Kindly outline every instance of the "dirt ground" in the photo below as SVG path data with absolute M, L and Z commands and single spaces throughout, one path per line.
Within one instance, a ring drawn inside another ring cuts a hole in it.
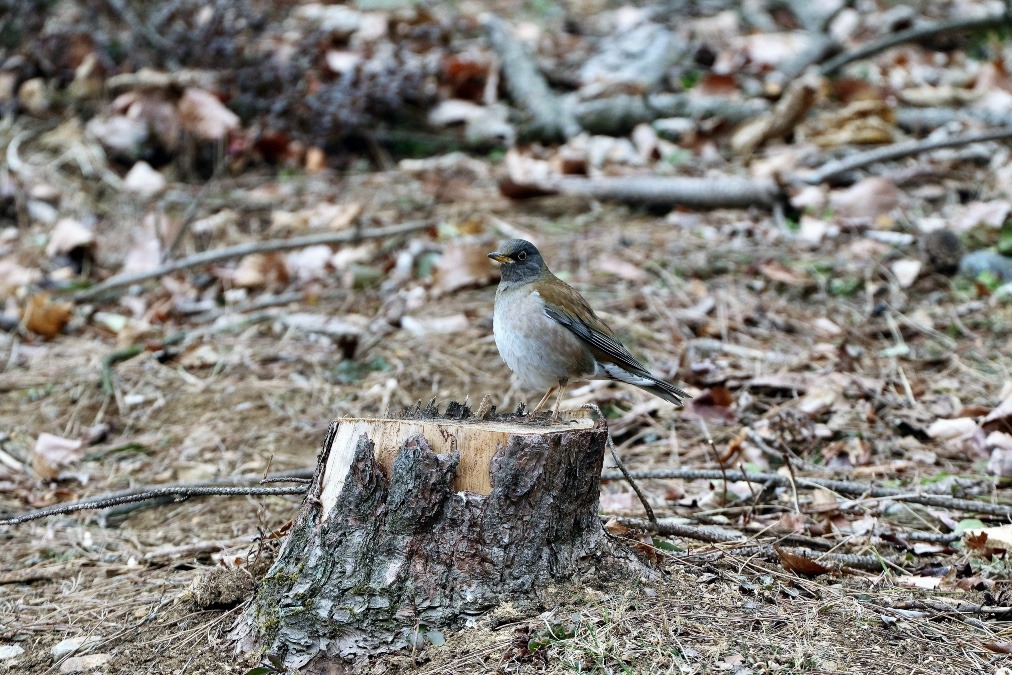
M 564 406 L 595 400 L 613 421 L 617 441 L 631 469 L 715 466 L 697 418 L 704 415 L 721 453 L 742 423 L 754 422 L 791 398 L 775 386 L 744 386 L 770 374 L 826 378 L 836 371 L 885 381 L 880 394 L 870 401 L 844 401 L 833 410 L 867 442 L 866 474 L 915 484 L 936 475 L 981 477 L 987 460 L 930 440 L 916 442 L 933 463 L 911 461 L 912 427 L 970 404 L 995 405 L 1010 375 L 1007 354 L 1011 306 L 961 298 L 948 278 L 929 275 L 903 291 L 888 282 L 889 247 L 868 248 L 861 236 L 844 234 L 829 248 L 812 250 L 782 236 L 768 214 L 733 212 L 656 214 L 556 197 L 511 204 L 481 177 L 408 178 L 394 173 L 306 179 L 293 199 L 312 200 L 312 190 L 324 187 L 401 221 L 424 216 L 495 242 L 494 217 L 537 239 L 552 268 L 578 287 L 649 364 L 701 391 L 709 378 L 735 392 L 735 416 L 649 405 L 648 395 L 614 384 L 574 389 Z M 0 513 L 139 485 L 256 478 L 264 472 L 311 467 L 329 420 L 344 415 L 370 415 L 425 399 L 495 396 L 505 408 L 528 396 L 511 383 L 491 336 L 492 285 L 433 298 L 415 313 L 426 318 L 464 315 L 467 326 L 450 334 L 422 335 L 396 330 L 348 365 L 331 339 L 285 326 L 281 318 L 297 312 L 374 317 L 384 298 L 374 286 L 359 290 L 331 283 L 301 302 L 214 320 L 170 319 L 141 338 L 155 342 L 181 330 L 186 336 L 167 360 L 151 350 L 115 366 L 113 396 L 101 389 L 102 358 L 122 346 L 109 334 L 82 324 L 49 343 L 3 339 L 7 361 L 0 398 L 6 452 L 22 458 L 42 431 L 74 437 L 103 422 L 110 429 L 66 480 L 46 482 L 8 473 L 0 489 Z M 888 609 L 899 601 L 920 597 L 981 601 L 979 591 L 941 590 L 930 593 L 898 585 L 895 572 L 831 574 L 808 580 L 763 559 L 736 555 L 733 549 L 673 538 L 657 551 L 664 580 L 564 590 L 538 614 L 510 618 L 508 611 L 448 638 L 444 646 L 357 665 L 369 672 L 748 672 L 949 673 L 996 672 L 1012 633 L 1007 622 Z M 21 656 L 1 663 L 11 673 L 67 673 L 50 650 L 65 638 L 99 637 L 89 651 L 111 657 L 95 673 L 242 673 L 258 664 L 257 655 L 232 655 L 223 635 L 241 609 L 199 611 L 185 596 L 191 581 L 223 561 L 244 559 L 254 537 L 282 526 L 294 514 L 298 497 L 218 498 L 50 518 L 0 530 L 0 643 L 22 647 Z M 643 483 L 660 516 L 698 514 L 717 489 L 712 483 L 657 481 Z M 964 550 L 902 554 L 909 569 L 980 567 Z M 625 484 L 606 483 L 601 505 L 607 514 L 641 515 Z M 898 337 L 875 307 L 882 297 L 907 318 Z M 758 351 L 759 355 L 708 353 L 709 335 Z M 880 355 L 899 339 L 912 349 L 908 362 Z M 1008 575 L 992 569 L 991 595 L 1007 597 Z M 829 292 L 827 279 L 859 280 L 852 294 Z M 858 510 L 890 523 L 884 504 L 869 499 Z M 693 320 L 684 311 L 710 298 L 717 308 Z M 842 330 L 838 335 L 819 334 L 817 320 L 829 318 Z M 840 545 L 845 552 L 876 550 L 866 539 Z M 616 260 L 644 271 L 645 280 L 626 271 Z M 782 269 L 779 282 L 760 270 Z M 380 244 L 399 251 L 404 240 Z M 821 518 L 809 510 L 808 526 Z

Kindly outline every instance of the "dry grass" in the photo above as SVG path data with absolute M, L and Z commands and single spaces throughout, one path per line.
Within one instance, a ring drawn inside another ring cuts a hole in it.
M 663 374 L 695 377 L 693 385 L 724 384 L 735 392 L 738 417 L 734 424 L 709 423 L 719 449 L 744 425 L 757 423 L 792 403 L 783 392 L 741 388 L 754 377 L 787 371 L 821 382 L 834 370 L 883 380 L 880 392 L 835 410 L 835 437 L 860 436 L 871 444 L 869 463 L 885 465 L 900 457 L 896 420 L 930 421 L 970 405 L 994 406 L 1011 373 L 1003 353 L 1012 319 L 1008 304 L 968 313 L 943 278 L 929 277 L 902 291 L 881 261 L 870 266 L 849 248 L 859 237 L 846 234 L 829 248 L 814 252 L 795 244 L 765 216 L 730 211 L 682 218 L 697 221 L 689 227 L 623 208 L 559 198 L 512 204 L 499 197 L 492 183 L 476 181 L 447 203 L 428 198 L 432 185 L 394 172 L 346 179 L 342 195 L 367 204 L 367 211 L 395 220 L 425 211 L 449 226 L 497 216 L 536 236 L 554 270 L 581 290 L 639 356 Z M 3 335 L 4 369 L 0 405 L 8 453 L 26 460 L 39 432 L 76 437 L 99 422 L 111 424 L 111 433 L 78 467 L 83 478 L 52 484 L 12 475 L 0 486 L 0 511 L 8 512 L 133 485 L 257 476 L 264 471 L 311 466 L 328 422 L 337 416 L 373 414 L 433 397 L 477 400 L 489 393 L 507 409 L 529 395 L 513 386 L 491 340 L 491 287 L 428 300 L 417 312 L 428 317 L 464 313 L 470 326 L 456 334 L 419 337 L 397 330 L 359 360 L 371 365 L 350 378 L 330 340 L 286 328 L 277 318 L 294 311 L 374 316 L 385 300 L 376 287 L 355 292 L 336 286 L 317 289 L 305 303 L 266 310 L 254 321 L 223 328 L 173 316 L 140 342 L 186 332 L 177 358 L 161 364 L 150 351 L 115 367 L 116 395 L 107 397 L 99 386 L 102 358 L 119 347 L 115 338 L 87 324 L 50 343 L 22 343 Z M 521 618 L 493 630 L 488 623 L 449 637 L 445 647 L 362 665 L 374 672 L 747 672 L 893 672 L 958 673 L 986 671 L 998 660 L 982 645 L 1012 639 L 1008 626 L 898 617 L 879 607 L 913 595 L 887 575 L 804 580 L 763 562 L 726 555 L 718 559 L 674 553 L 662 581 L 595 590 L 560 591 L 539 616 Z M 92 650 L 114 654 L 105 672 L 240 672 L 254 664 L 234 660 L 220 639 L 233 614 L 193 611 L 178 600 L 192 578 L 217 560 L 200 555 L 150 562 L 143 557 L 160 546 L 225 541 L 280 526 L 294 513 L 295 499 L 216 499 L 173 504 L 113 516 L 82 514 L 0 531 L 0 641 L 26 648 L 16 672 L 56 673 L 48 651 L 66 636 L 101 635 L 104 641 Z M 619 447 L 631 468 L 714 465 L 701 427 L 667 406 L 651 408 L 646 393 L 609 383 L 572 390 L 568 405 L 596 400 L 614 420 Z M 980 477 L 984 459 L 927 442 L 938 461 L 889 478 L 952 473 Z M 712 494 L 712 487 L 651 482 L 646 487 L 661 515 L 689 515 L 724 504 L 685 506 L 669 490 Z M 803 275 L 810 268 L 821 270 L 814 283 L 780 284 L 764 279 L 759 268 L 772 261 Z M 648 272 L 647 282 L 629 281 L 601 269 L 604 256 L 626 260 Z M 781 361 L 708 351 L 698 339 L 712 338 L 786 359 Z M 624 485 L 608 484 L 604 501 L 610 511 L 638 515 Z M 296 192 L 306 204 L 333 187 L 308 179 Z M 843 330 L 840 338 L 810 331 L 813 320 L 828 316 Z M 861 288 L 850 295 L 827 293 L 828 279 L 857 280 Z M 687 319 L 683 311 L 711 297 L 715 308 L 698 320 Z M 913 351 L 905 361 L 880 355 L 901 338 Z M 216 355 L 206 364 L 185 365 L 198 348 Z M 104 225 L 125 235 L 132 223 L 125 217 Z M 890 319 L 874 308 L 885 300 L 894 309 Z M 845 358 L 838 347 L 843 343 L 861 348 Z M 853 514 L 878 507 L 857 503 Z

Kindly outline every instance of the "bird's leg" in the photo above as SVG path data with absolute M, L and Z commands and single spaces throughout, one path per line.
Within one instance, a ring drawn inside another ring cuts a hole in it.
M 558 420 L 561 401 L 563 397 L 566 387 L 566 383 L 562 382 L 558 388 L 559 392 L 553 414 L 552 420 L 554 421 Z
M 551 395 L 559 387 L 553 387 L 545 394 L 539 402 L 533 409 L 531 412 L 532 415 L 537 413 Z

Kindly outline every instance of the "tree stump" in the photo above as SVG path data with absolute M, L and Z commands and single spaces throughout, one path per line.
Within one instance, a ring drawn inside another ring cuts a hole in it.
M 452 402 L 445 415 L 438 415 L 432 403 L 424 412 L 417 407 L 400 419 L 344 419 L 332 424 L 307 496 L 273 564 L 235 631 L 241 650 L 260 649 L 283 660 L 288 667 L 319 671 L 360 656 L 418 646 L 431 631 L 457 627 L 505 602 L 528 601 L 549 586 L 599 575 L 618 566 L 627 572 L 644 573 L 638 559 L 605 537 L 598 513 L 600 477 L 608 430 L 597 408 L 583 408 L 574 419 L 555 421 L 521 414 L 473 417 L 467 407 Z

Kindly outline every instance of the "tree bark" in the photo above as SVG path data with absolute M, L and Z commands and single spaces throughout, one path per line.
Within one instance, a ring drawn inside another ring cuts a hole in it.
M 598 515 L 599 487 L 607 430 L 598 410 L 588 408 L 582 416 L 557 422 L 525 415 L 472 417 L 467 407 L 452 403 L 445 416 L 435 415 L 434 405 L 401 419 L 349 419 L 332 424 L 309 493 L 281 549 L 234 634 L 243 650 L 262 648 L 295 669 L 307 666 L 312 673 L 370 654 L 421 646 L 444 629 L 457 627 L 503 603 L 536 606 L 539 591 L 564 581 L 578 581 L 618 568 L 626 573 L 649 574 L 648 568 L 605 536 Z

